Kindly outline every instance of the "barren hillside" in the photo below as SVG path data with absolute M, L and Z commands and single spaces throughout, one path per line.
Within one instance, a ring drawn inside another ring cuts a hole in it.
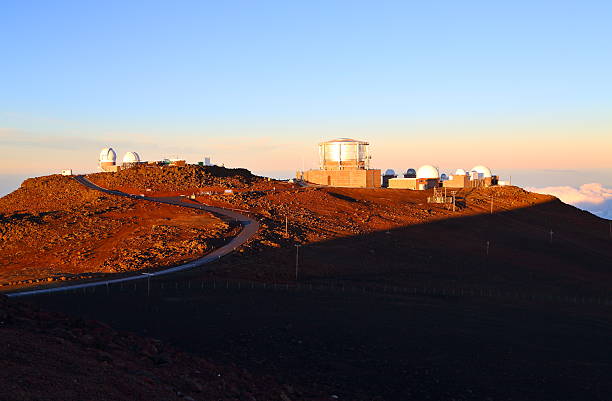
M 50 176 L 26 180 L 19 189 L 0 199 L 0 240 L 2 244 L 0 255 L 0 284 L 6 289 L 22 286 L 94 276 L 102 274 L 123 272 L 167 266 L 202 256 L 231 234 L 233 227 L 210 214 L 195 210 L 110 196 L 86 188 L 70 178 L 59 176 Z

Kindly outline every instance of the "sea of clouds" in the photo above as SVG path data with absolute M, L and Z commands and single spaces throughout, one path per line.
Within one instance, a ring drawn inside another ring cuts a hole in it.
M 525 188 L 529 191 L 544 194 L 554 195 L 564 202 L 588 211 L 598 216 L 608 219 L 612 219 L 612 188 L 607 188 L 600 183 L 589 183 L 579 186 L 578 188 L 570 186 L 552 186 L 539 188 L 533 187 Z

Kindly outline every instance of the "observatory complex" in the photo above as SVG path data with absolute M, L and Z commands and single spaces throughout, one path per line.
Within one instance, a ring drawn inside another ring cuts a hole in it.
M 159 161 L 143 161 L 138 153 L 134 151 L 127 152 L 123 157 L 121 165 L 117 164 L 117 154 L 113 148 L 108 147 L 101 150 L 99 157 L 99 169 L 104 172 L 115 172 L 140 165 L 153 166 L 173 166 L 177 167 L 186 166 L 186 161 L 176 156 L 172 158 Z M 209 157 L 205 157 L 203 162 L 199 162 L 198 165 L 203 166 L 211 166 L 212 164 Z
M 370 168 L 369 142 L 345 138 L 338 138 L 330 141 L 319 143 L 319 170 L 297 171 L 296 178 L 309 183 L 320 185 L 340 187 L 372 188 L 385 187 L 399 189 L 424 190 L 435 188 L 465 188 L 486 187 L 496 185 L 505 185 L 504 181 L 498 181 L 498 177 L 492 174 L 490 169 L 482 165 L 478 165 L 469 170 L 457 169 L 453 175 L 441 173 L 437 167 L 427 164 L 415 169 L 411 168 L 407 169 L 403 177 L 399 177 L 393 169 L 387 169 L 381 177 L 381 170 Z
M 419 190 L 423 190 L 440 187 L 458 189 L 463 188 L 486 187 L 494 185 L 498 185 L 498 177 L 493 175 L 490 169 L 484 166 L 480 165 L 474 167 L 468 172 L 461 168 L 456 170 L 454 174 L 449 175 L 442 173 L 441 175 L 437 167 L 430 165 L 425 165 L 415 170 L 409 168 L 403 178 L 389 177 L 387 181 L 389 188 Z
M 319 143 L 319 157 L 320 165 L 318 170 L 298 171 L 296 175 L 297 179 L 305 181 L 314 184 L 341 187 L 375 188 L 381 186 L 381 170 L 377 169 L 371 169 L 370 164 L 369 143 L 347 138 L 338 138 L 330 141 Z

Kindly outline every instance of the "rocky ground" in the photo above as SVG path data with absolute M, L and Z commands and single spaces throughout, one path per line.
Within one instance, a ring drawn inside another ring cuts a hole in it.
M 292 386 L 282 386 L 269 377 L 255 376 L 234 366 L 214 364 L 204 359 L 184 353 L 160 341 L 114 330 L 102 322 L 69 317 L 59 313 L 44 312 L 35 307 L 9 300 L 0 294 L 0 387 L 2 391 L 1 399 L 8 401 L 43 400 L 144 400 L 272 400 L 287 401 L 296 394 Z
M 26 180 L 19 189 L 0 199 L 0 241 L 2 245 L 0 256 L 0 286 L 7 289 L 23 286 L 85 278 L 97 277 L 102 274 L 121 273 L 163 267 L 200 257 L 232 235 L 236 227 L 208 213 L 196 210 L 110 196 L 85 188 L 69 177 L 50 176 Z
M 98 292 L 80 292 L 30 298 L 30 304 L 108 322 L 114 327 L 160 338 L 197 358 L 213 361 L 212 366 L 233 366 L 250 372 L 274 377 L 267 392 L 256 399 L 319 399 L 376 400 L 438 399 L 443 400 L 605 400 L 612 389 L 610 352 L 612 269 L 612 241 L 609 236 L 609 222 L 560 202 L 554 197 L 530 193 L 516 187 L 483 188 L 459 192 L 455 211 L 450 205 L 426 203 L 431 191 L 372 189 L 308 188 L 224 170 L 211 180 L 205 168 L 142 168 L 90 177 L 101 186 L 154 196 L 198 194 L 194 202 L 242 210 L 260 221 L 262 228 L 253 240 L 220 261 L 214 272 L 191 271 L 156 279 L 127 288 L 117 286 Z M 151 367 L 168 348 L 155 340 L 135 340 L 137 344 L 155 344 L 158 356 L 143 358 L 139 346 L 127 343 L 134 354 L 112 357 L 118 367 L 78 379 L 85 393 L 98 400 L 94 388 L 105 388 L 117 380 L 118 389 L 110 388 L 107 399 L 120 398 L 147 377 L 168 387 L 159 394 L 198 399 L 224 399 L 204 378 L 190 373 L 203 392 L 190 394 L 182 384 L 183 373 L 168 377 Z M 68 357 L 56 346 L 53 331 L 32 329 L 60 323 L 35 324 L 40 318 L 26 317 L 30 323 L 0 329 L 17 352 L 9 355 L 7 372 L 33 377 L 58 368 L 53 361 Z M 0 210 L 3 220 L 21 218 L 25 225 L 51 218 L 44 214 L 56 207 L 68 226 L 78 227 L 91 199 L 66 187 L 61 198 L 83 206 L 70 211 L 54 206 L 53 189 L 66 184 L 60 177 L 43 179 L 50 204 L 28 205 L 29 196 L 11 195 L 11 211 Z M 32 383 L 17 381 L 11 384 L 21 399 L 45 399 L 41 389 L 51 382 L 35 379 Z M 80 325 L 74 344 L 64 346 L 74 355 L 92 348 L 87 344 L 98 326 Z M 247 400 L 257 382 L 235 380 L 236 387 L 224 386 L 225 395 Z M 70 360 L 57 375 L 57 381 L 68 384 L 78 367 L 89 369 L 89 359 Z M 112 205 L 129 204 L 128 209 L 100 213 L 118 219 L 128 210 L 143 207 L 140 220 L 151 210 L 145 201 L 113 200 Z M 137 231 L 127 231 L 123 239 L 126 250 L 138 246 Z M 26 251 L 27 246 L 1 253 L 7 260 Z M 95 202 L 94 211 L 113 207 L 104 199 Z M 34 344 L 50 348 L 48 360 L 41 356 Z M 133 369 L 122 369 L 122 360 L 134 361 Z M 28 370 L 37 359 L 41 368 Z M 67 318 L 54 316 L 49 321 L 57 322 Z M 180 240 L 194 239 L 191 231 Z M 149 372 L 143 375 L 132 374 L 134 370 Z M 97 350 L 87 355 L 97 359 Z M 168 243 L 158 249 L 172 249 Z
M 149 191 L 186 191 L 190 189 L 216 188 L 231 189 L 249 188 L 260 183 L 267 182 L 267 179 L 253 175 L 249 170 L 238 168 L 232 169 L 216 166 L 200 166 L 196 165 L 178 166 L 152 166 L 142 165 L 112 173 L 103 173 L 91 174 L 86 177 L 98 185 L 107 188 L 121 189 L 130 192 L 136 192 L 145 193 Z

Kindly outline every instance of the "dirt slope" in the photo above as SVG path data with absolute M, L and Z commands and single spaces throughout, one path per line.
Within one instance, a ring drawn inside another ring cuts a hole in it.
M 80 277 L 161 267 L 175 264 L 202 256 L 231 234 L 233 227 L 208 213 L 195 210 L 109 196 L 86 188 L 69 178 L 60 176 L 48 176 L 25 181 L 19 189 L 0 199 L 0 285 L 5 289 L 28 285 L 73 279 Z

